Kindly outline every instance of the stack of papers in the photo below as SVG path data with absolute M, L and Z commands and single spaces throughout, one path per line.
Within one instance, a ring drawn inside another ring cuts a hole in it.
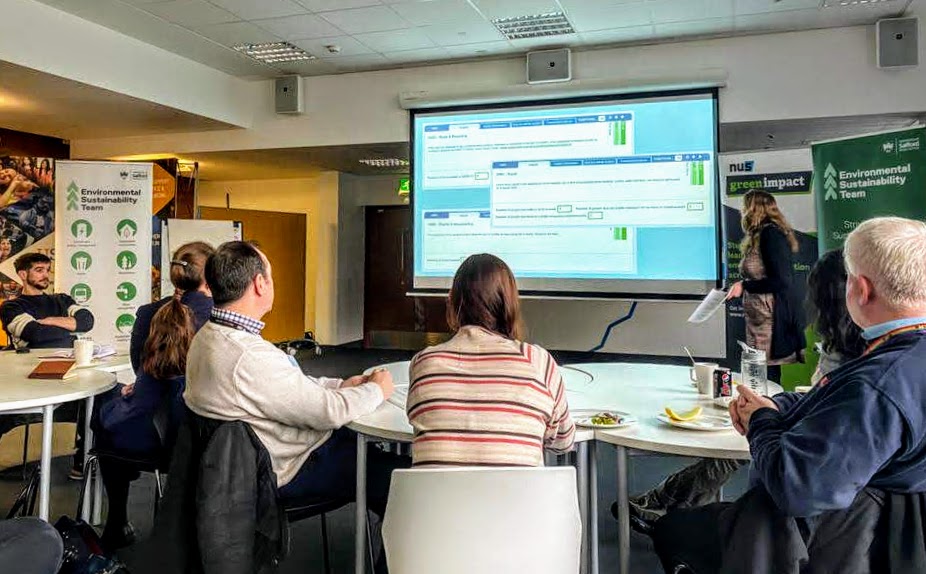
M 406 408 L 408 393 L 408 385 L 396 385 L 393 393 L 387 401 L 400 409 L 405 410 Z
M 103 344 L 101 345 L 94 345 L 93 359 L 101 359 L 116 355 L 117 353 L 113 345 Z M 66 358 L 71 359 L 74 357 L 74 353 L 72 349 L 61 349 L 63 350 L 56 351 L 48 355 L 48 357 L 55 358 Z

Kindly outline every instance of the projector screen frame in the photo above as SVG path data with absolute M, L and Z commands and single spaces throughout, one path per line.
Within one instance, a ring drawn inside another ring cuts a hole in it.
M 469 105 L 465 104 L 440 107 L 416 108 L 409 109 L 409 204 L 411 223 L 411 240 L 403 248 L 402 260 L 407 283 L 411 287 L 405 295 L 416 297 L 448 296 L 449 288 L 415 287 L 414 276 L 415 271 L 414 248 L 417 221 L 415 209 L 416 188 L 415 175 L 415 120 L 417 115 L 433 115 L 443 113 L 476 112 L 490 110 L 588 104 L 595 103 L 694 96 L 709 96 L 713 104 L 714 123 L 713 178 L 714 199 L 716 207 L 714 215 L 716 228 L 715 243 L 717 255 L 715 263 L 716 277 L 712 288 L 719 289 L 724 285 L 727 265 L 722 195 L 719 170 L 719 87 L 700 87 L 688 89 L 666 90 L 654 90 L 583 96 L 544 98 Z M 523 289 L 519 288 L 519 296 L 527 298 L 566 300 L 570 299 L 593 300 L 644 300 L 673 302 L 680 301 L 700 301 L 707 293 L 641 293 L 622 291 L 566 291 Z M 403 263 L 406 258 L 411 262 L 410 266 Z M 710 282 L 705 280 L 710 290 Z

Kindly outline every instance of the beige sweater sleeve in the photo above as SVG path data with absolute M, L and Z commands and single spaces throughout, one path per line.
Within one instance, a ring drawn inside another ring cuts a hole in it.
M 300 368 L 290 362 L 285 353 L 265 341 L 251 346 L 243 353 L 235 370 L 236 388 L 240 407 L 256 416 L 273 420 L 289 426 L 325 431 L 338 428 L 358 418 L 373 412 L 384 400 L 380 386 L 370 383 L 348 388 L 333 388 L 322 382 L 331 384 L 332 380 L 320 380 L 304 375 Z

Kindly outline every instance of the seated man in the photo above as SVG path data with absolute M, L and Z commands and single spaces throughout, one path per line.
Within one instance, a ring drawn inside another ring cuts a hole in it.
M 809 394 L 784 393 L 772 399 L 761 397 L 742 387 L 730 410 L 734 425 L 749 441 L 752 458 L 751 476 L 754 488 L 737 502 L 669 512 L 655 524 L 654 544 L 667 572 L 684 572 L 683 564 L 698 574 L 721 571 L 770 571 L 768 561 L 776 559 L 775 571 L 785 571 L 778 562 L 782 553 L 756 551 L 755 542 L 762 528 L 730 528 L 748 518 L 754 524 L 791 522 L 791 527 L 771 529 L 772 538 L 790 533 L 804 545 L 794 553 L 795 560 L 809 560 L 826 554 L 830 571 L 867 571 L 867 559 L 885 493 L 906 494 L 926 492 L 926 276 L 926 223 L 898 218 L 876 218 L 863 223 L 845 239 L 845 259 L 847 271 L 846 304 L 853 321 L 861 328 L 868 345 L 863 357 L 848 362 L 825 376 Z M 749 509 L 760 509 L 761 518 L 748 517 Z
M 16 272 L 22 281 L 23 289 L 18 298 L 4 302 L 0 308 L 0 319 L 8 332 L 16 348 L 72 348 L 75 332 L 86 332 L 92 329 L 94 322 L 93 316 L 90 311 L 79 306 L 68 294 L 44 294 L 50 283 L 49 276 L 51 259 L 42 253 L 28 253 L 17 258 L 14 264 Z
M 90 311 L 77 305 L 69 295 L 43 293 L 50 285 L 49 275 L 52 260 L 44 254 L 33 252 L 18 257 L 14 263 L 14 267 L 22 282 L 23 288 L 19 296 L 0 305 L 0 319 L 16 348 L 72 348 L 76 332 L 86 332 L 92 329 L 95 319 Z M 57 419 L 63 421 L 77 422 L 77 444 L 78 452 L 68 478 L 78 480 L 82 478 L 82 449 L 83 409 L 81 403 L 73 402 L 59 408 Z M 31 415 L 10 415 L 0 417 L 0 436 L 17 426 L 40 421 L 39 417 Z
M 185 402 L 190 410 L 204 417 L 227 421 L 240 420 L 248 423 L 269 452 L 283 503 L 297 504 L 300 499 L 323 498 L 354 499 L 356 461 L 356 435 L 342 426 L 377 409 L 394 390 L 391 374 L 383 370 L 366 377 L 356 376 L 346 380 L 306 376 L 291 357 L 261 337 L 262 317 L 271 310 L 275 298 L 271 266 L 265 255 L 249 243 L 237 241 L 222 244 L 206 263 L 205 274 L 215 305 L 211 318 L 194 337 L 187 359 Z M 371 449 L 368 467 L 368 496 L 370 509 L 383 516 L 392 469 L 411 465 L 407 459 Z

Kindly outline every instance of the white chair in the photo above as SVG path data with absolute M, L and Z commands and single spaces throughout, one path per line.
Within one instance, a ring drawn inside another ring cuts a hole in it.
M 577 498 L 575 469 L 571 467 L 540 468 L 454 468 L 398 470 L 393 473 L 386 515 L 383 526 L 383 537 L 389 570 L 393 574 L 510 574 L 516 572 L 535 574 L 577 574 L 580 565 L 581 525 Z

